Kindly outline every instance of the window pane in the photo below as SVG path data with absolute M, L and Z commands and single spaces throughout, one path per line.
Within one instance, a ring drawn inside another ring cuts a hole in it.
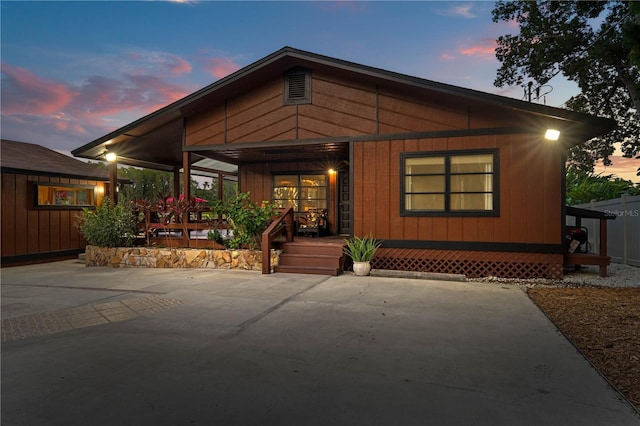
M 445 175 L 440 176 L 434 175 L 436 176 L 409 176 L 405 177 L 405 190 L 407 193 L 426 192 L 445 192 Z
M 445 172 L 445 157 L 424 157 L 418 158 L 405 158 L 405 174 L 440 174 Z
M 306 174 L 304 175 L 274 175 L 273 200 L 274 204 L 280 208 L 289 207 L 293 207 L 294 211 L 300 213 L 304 212 L 309 208 L 327 208 L 328 178 L 322 174 Z
M 300 178 L 301 186 L 326 186 L 326 176 L 324 175 L 301 175 Z
M 278 208 L 282 208 L 293 207 L 294 211 L 297 211 L 297 200 L 276 199 L 272 203 Z
M 85 188 L 79 186 L 52 186 L 54 185 L 37 184 L 37 206 L 91 206 L 95 205 L 95 195 L 94 188 L 89 186 Z
M 492 185 L 493 182 L 492 175 L 488 174 L 483 174 L 479 175 L 453 175 L 450 179 L 451 189 L 450 187 L 451 192 L 490 192 L 493 190 Z
M 433 210 L 440 211 L 444 210 L 445 201 L 444 194 L 409 194 L 405 196 L 405 210 Z
M 302 199 L 321 199 L 326 200 L 326 187 L 302 187 L 301 192 Z
M 301 212 L 305 212 L 310 208 L 322 208 L 326 209 L 326 200 L 303 200 L 302 203 L 302 207 Z
M 451 173 L 479 173 L 477 172 L 489 173 L 493 172 L 493 155 L 489 154 L 481 154 L 477 155 L 470 155 L 452 156 L 450 159 L 451 169 Z
M 493 210 L 493 199 L 492 194 L 451 194 L 450 210 Z
M 298 176 L 296 175 L 275 175 L 274 178 L 274 187 L 291 186 L 297 187 L 298 183 Z

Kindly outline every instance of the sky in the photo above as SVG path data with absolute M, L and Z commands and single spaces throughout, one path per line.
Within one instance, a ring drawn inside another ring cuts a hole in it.
M 518 32 L 516 23 L 493 23 L 490 15 L 495 2 L 381 1 L 262 1 L 258 2 L 188 1 L 0 1 L 1 138 L 34 143 L 66 153 L 198 90 L 286 46 L 405 74 L 524 100 L 523 87 L 494 87 L 493 82 L 499 65 L 494 53 L 497 36 Z M 558 107 L 578 92 L 577 86 L 559 76 L 543 88 L 540 103 Z M 605 171 L 636 181 L 637 160 L 614 159 L 614 165 Z

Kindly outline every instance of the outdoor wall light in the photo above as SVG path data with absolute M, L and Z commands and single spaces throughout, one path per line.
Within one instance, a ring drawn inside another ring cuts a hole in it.
M 329 169 L 328 172 L 331 176 L 332 175 L 336 173 L 337 172 L 333 169 Z
M 555 129 L 547 129 L 545 135 L 545 139 L 553 141 L 557 141 L 558 140 L 560 135 L 560 131 Z
M 112 162 L 116 161 L 117 157 L 117 155 L 113 152 L 106 150 L 104 154 L 105 158 L 108 162 Z

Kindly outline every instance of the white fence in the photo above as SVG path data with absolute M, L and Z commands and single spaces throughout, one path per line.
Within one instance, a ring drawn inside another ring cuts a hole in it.
M 588 203 L 574 206 L 580 208 L 610 213 L 618 216 L 613 220 L 607 220 L 607 253 L 611 258 L 612 262 L 628 264 L 629 265 L 640 266 L 640 196 L 631 196 L 623 195 L 622 198 Z M 582 225 L 588 229 L 588 236 L 592 252 L 599 252 L 600 243 L 599 230 L 599 219 L 588 219 L 582 218 Z M 573 225 L 573 218 L 569 218 L 567 225 Z

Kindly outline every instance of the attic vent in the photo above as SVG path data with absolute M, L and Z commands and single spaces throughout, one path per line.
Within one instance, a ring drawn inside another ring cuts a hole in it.
M 297 70 L 286 75 L 284 80 L 285 84 L 284 91 L 284 104 L 306 104 L 311 103 L 311 77 L 310 72 L 303 70 Z

